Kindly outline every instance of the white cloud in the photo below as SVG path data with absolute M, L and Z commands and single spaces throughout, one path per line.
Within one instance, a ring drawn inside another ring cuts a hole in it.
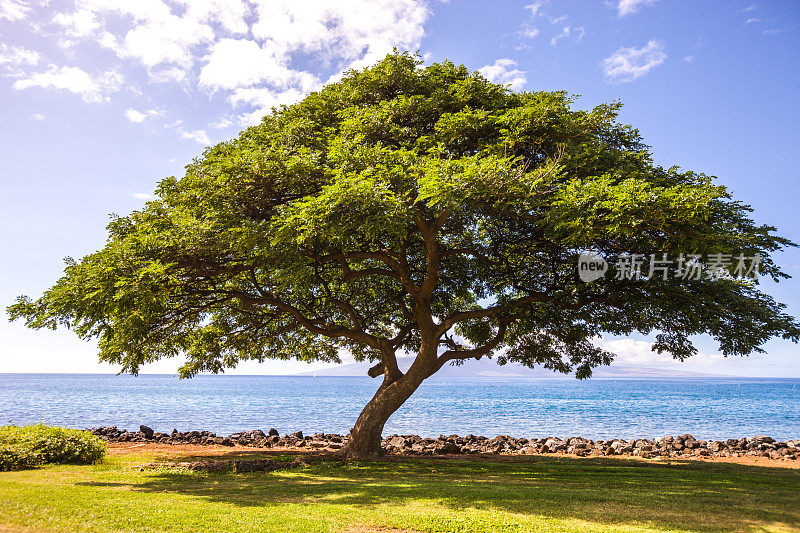
M 141 112 L 132 108 L 130 108 L 125 111 L 125 116 L 130 122 L 139 123 L 144 122 L 147 118 L 159 116 L 163 116 L 163 111 L 152 109 Z
M 287 58 L 277 54 L 275 48 L 262 48 L 256 42 L 247 40 L 224 39 L 212 45 L 211 52 L 206 58 L 207 63 L 200 72 L 199 81 L 200 85 L 216 89 L 234 89 L 256 85 L 262 82 L 279 89 L 285 89 L 291 86 L 296 86 L 303 92 L 309 91 L 319 83 L 315 76 L 307 72 L 287 68 Z
M 151 82 L 156 83 L 184 83 L 187 79 L 187 72 L 177 67 L 168 67 L 153 70 L 149 70 L 149 77 Z
M 359 0 L 344 0 L 336 2 L 325 0 L 314 0 L 303 2 L 291 0 L 258 0 L 256 10 L 259 19 L 251 26 L 254 38 L 264 41 L 265 46 L 278 56 L 292 52 L 315 53 L 327 61 L 361 66 L 373 63 L 391 50 L 394 45 L 402 49 L 415 49 L 424 35 L 423 25 L 431 12 L 423 2 L 416 0 L 379 0 L 372 2 L 363 2 Z
M 16 81 L 13 85 L 14 89 L 21 90 L 33 87 L 38 87 L 49 89 L 65 90 L 81 95 L 83 100 L 88 103 L 95 103 L 109 100 L 108 93 L 117 92 L 121 87 L 124 78 L 116 71 L 108 71 L 94 76 L 77 67 L 56 66 L 51 64 L 46 72 L 32 73 Z
M 630 339 L 616 339 L 612 340 L 600 339 L 594 342 L 602 348 L 615 354 L 614 364 L 642 367 L 671 368 L 677 370 L 708 371 L 713 372 L 725 369 L 725 362 L 731 360 L 720 354 L 710 354 L 698 353 L 683 362 L 677 360 L 667 353 L 659 353 L 652 350 L 653 343 L 645 341 Z
M 207 124 L 209 127 L 215 129 L 224 129 L 228 127 L 234 123 L 228 117 L 224 117 L 219 120 L 215 122 Z
M 617 7 L 618 16 L 621 17 L 637 13 L 643 6 L 649 6 L 654 4 L 657 0 L 619 0 Z
M 29 12 L 31 8 L 24 3 L 17 0 L 2 0 L 0 3 L 0 20 L 16 21 L 25 18 Z
M 184 68 L 190 68 L 193 62 L 192 47 L 198 44 L 212 41 L 214 36 L 212 29 L 208 26 L 197 21 L 183 18 L 173 15 L 159 17 L 147 23 L 136 26 L 125 34 L 121 56 L 138 59 L 144 66 L 151 67 L 165 63 L 177 65 Z
M 43 114 L 39 113 L 35 113 L 31 115 L 31 117 L 32 119 L 38 122 L 41 122 L 45 120 L 46 118 L 47 117 Z
M 150 194 L 138 192 L 139 193 L 133 193 L 133 195 L 132 196 L 138 199 L 145 200 L 150 200 L 154 199 L 154 196 Z
M 645 75 L 658 65 L 662 64 L 667 57 L 664 51 L 664 46 L 656 40 L 650 40 L 643 48 L 625 47 L 620 48 L 609 57 L 602 61 L 603 70 L 607 80 L 611 82 L 626 83 Z
M 144 121 L 147 115 L 136 110 L 130 107 L 125 113 L 125 117 L 131 122 L 140 123 Z
M 479 73 L 491 81 L 505 85 L 509 85 L 512 90 L 520 90 L 525 84 L 527 80 L 524 72 L 516 68 L 517 63 L 509 58 L 502 58 L 495 61 L 493 64 L 484 66 L 478 69 Z
M 534 17 L 538 14 L 541 8 L 549 0 L 538 0 L 523 7 L 531 12 L 531 16 Z
M 585 34 L 585 30 L 582 26 L 578 27 L 572 27 L 565 25 L 560 33 L 556 35 L 551 38 L 550 43 L 552 46 L 556 46 L 559 40 L 567 38 L 573 36 L 575 42 L 580 42 L 583 38 Z
M 533 27 L 523 27 L 522 31 L 521 32 L 522 35 L 528 38 L 533 38 L 537 37 L 540 33 L 540 29 Z
M 282 105 L 290 105 L 299 101 L 303 98 L 304 93 L 296 89 L 292 88 L 279 92 L 266 88 L 241 88 L 236 90 L 229 98 L 230 102 L 235 106 L 248 105 L 256 108 L 256 110 L 240 117 L 240 123 L 244 126 L 248 126 L 256 124 L 274 108 L 280 107 Z
M 570 17 L 565 14 L 558 16 L 550 16 L 543 8 L 548 0 L 542 0 L 525 6 L 524 9 L 530 11 L 530 16 L 529 20 L 523 22 L 518 34 L 529 39 L 538 37 L 541 33 L 540 27 L 544 25 L 545 30 L 549 26 L 555 27 L 560 26 L 561 28 L 560 32 L 551 36 L 550 43 L 553 47 L 561 40 L 573 36 L 575 42 L 580 42 L 583 38 L 585 34 L 585 30 L 582 26 L 575 27 L 565 23 Z M 527 47 L 522 44 L 522 48 Z
M 181 130 L 181 138 L 193 140 L 198 143 L 202 145 L 208 145 L 213 144 L 211 140 L 208 136 L 205 130 L 199 129 L 200 130 L 186 131 Z
M 694 55 L 688 55 L 684 57 L 683 60 L 684 61 L 688 63 L 692 63 L 694 61 L 695 57 Z
M 531 4 L 524 6 L 524 9 L 530 11 L 530 20 L 523 23 L 519 34 L 529 39 L 535 38 L 541 34 L 540 29 L 535 26 L 534 22 L 538 16 L 544 16 L 544 13 L 539 13 L 542 7 L 548 0 L 538 0 Z
M 550 42 L 551 46 L 556 46 L 558 42 L 560 39 L 568 37 L 570 33 L 570 28 L 568 27 L 564 27 L 561 33 L 554 36 L 550 39 Z
M 186 7 L 186 16 L 197 20 L 217 22 L 221 25 L 222 29 L 232 34 L 246 34 L 248 31 L 248 25 L 246 21 L 250 11 L 250 7 L 248 3 L 240 0 L 178 0 L 178 2 Z
M 64 27 L 65 34 L 71 37 L 92 39 L 102 46 L 114 50 L 121 58 L 131 58 L 148 67 L 164 64 L 172 64 L 188 70 L 194 62 L 193 49 L 196 45 L 213 42 L 215 32 L 211 25 L 215 21 L 220 21 L 224 27 L 242 30 L 244 19 L 239 23 L 235 20 L 236 0 L 226 2 L 213 0 L 185 2 L 185 10 L 179 15 L 174 13 L 172 6 L 161 0 L 76 0 L 75 11 L 68 13 L 58 13 L 52 21 Z M 111 31 L 121 27 L 116 35 Z M 242 17 L 245 10 L 242 3 L 241 11 Z
M 72 37 L 85 37 L 91 34 L 100 27 L 100 23 L 93 12 L 87 9 L 80 9 L 71 13 L 58 13 L 53 17 L 53 21 L 61 26 L 65 27 L 65 35 Z
M 313 0 L 300 2 L 288 0 L 76 0 L 73 8 L 52 17 L 53 23 L 59 26 L 67 40 L 85 40 L 112 51 L 120 58 L 132 61 L 146 68 L 152 83 L 180 83 L 189 92 L 197 82 L 197 88 L 226 94 L 231 104 L 257 108 L 238 119 L 251 122 L 269 112 L 269 106 L 292 101 L 319 87 L 325 78 L 335 80 L 344 70 L 371 65 L 395 47 L 402 50 L 415 50 L 419 48 L 430 11 L 425 0 L 376 0 L 372 2 Z
M 5 65 L 11 67 L 19 67 L 23 65 L 35 65 L 39 63 L 41 59 L 40 54 L 36 51 L 14 46 L 9 46 L 4 43 L 0 43 L 0 65 Z

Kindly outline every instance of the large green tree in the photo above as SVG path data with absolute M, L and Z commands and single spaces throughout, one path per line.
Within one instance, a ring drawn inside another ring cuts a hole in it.
M 631 254 L 730 254 L 759 255 L 761 276 L 776 280 L 787 276 L 772 262 L 771 253 L 794 244 L 751 220 L 749 209 L 706 175 L 655 165 L 636 129 L 618 122 L 618 102 L 584 111 L 573 109 L 573 98 L 562 92 L 512 92 L 463 67 L 446 61 L 422 68 L 416 56 L 396 52 L 367 70 L 354 71 L 294 105 L 278 109 L 234 139 L 212 147 L 186 168 L 185 177 L 164 179 L 145 208 L 111 221 L 106 247 L 78 261 L 68 260 L 64 276 L 37 301 L 22 297 L 9 308 L 11 319 L 24 318 L 31 328 L 67 326 L 83 338 L 99 338 L 100 359 L 135 374 L 143 363 L 183 354 L 182 376 L 222 371 L 242 360 L 287 359 L 337 362 L 343 350 L 375 364 L 368 374 L 383 380 L 357 420 L 345 453 L 361 458 L 376 455 L 384 423 L 422 383 L 444 365 L 494 355 L 500 363 L 512 361 L 588 377 L 593 367 L 611 363 L 613 356 L 594 341 L 601 334 L 657 333 L 653 348 L 682 360 L 696 352 L 690 337 L 706 332 L 718 341 L 723 354 L 748 355 L 774 335 L 798 341 L 799 324 L 752 280 L 733 276 L 735 261 L 697 279 L 670 270 L 655 276 L 610 275 L 591 284 L 580 281 L 576 268 L 577 253 L 584 248 L 602 253 L 613 265 Z M 397 353 L 415 353 L 413 364 L 405 373 L 398 368 Z

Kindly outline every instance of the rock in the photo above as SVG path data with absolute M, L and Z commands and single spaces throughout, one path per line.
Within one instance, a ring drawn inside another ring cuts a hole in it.
M 610 443 L 610 447 L 617 453 L 620 453 L 622 449 L 629 448 L 630 448 L 626 442 L 622 440 L 619 440 L 615 439 Z
M 771 458 L 776 460 L 793 461 L 800 459 L 800 440 L 777 441 L 769 436 L 761 435 L 746 438 L 708 441 L 698 440 L 688 434 L 676 437 L 664 436 L 654 440 L 642 439 L 623 440 L 617 439 L 595 441 L 579 437 L 516 438 L 506 435 L 500 435 L 490 438 L 470 434 L 464 437 L 453 434 L 448 436 L 442 435 L 436 438 L 423 438 L 418 435 L 392 435 L 383 439 L 381 445 L 388 450 L 397 453 L 428 455 L 439 454 L 529 454 L 564 453 L 578 456 L 629 455 L 640 457 L 667 457 L 689 459 L 699 456 L 738 457 L 746 456 Z M 225 438 L 210 431 L 189 431 L 181 433 L 174 428 L 170 434 L 157 432 L 143 425 L 135 432 L 120 430 L 115 426 L 86 429 L 93 434 L 110 442 L 155 442 L 175 445 L 188 444 L 264 447 L 302 447 L 332 450 L 340 449 L 350 439 L 349 435 L 316 433 L 312 436 L 304 436 L 301 430 L 281 437 L 273 427 L 266 435 L 261 429 L 234 433 Z
M 457 445 L 450 442 L 446 442 L 438 448 L 436 452 L 443 454 L 458 454 L 461 452 L 461 448 Z
M 395 447 L 402 448 L 407 445 L 406 444 L 406 439 L 398 435 L 392 436 L 389 440 L 387 444 Z
M 708 445 L 708 450 L 715 453 L 720 451 L 724 449 L 726 444 L 720 441 L 711 441 Z

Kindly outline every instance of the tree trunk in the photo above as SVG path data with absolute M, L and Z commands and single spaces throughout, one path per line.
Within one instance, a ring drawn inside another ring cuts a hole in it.
M 394 412 L 408 399 L 430 373 L 430 362 L 418 358 L 406 374 L 393 381 L 386 377 L 383 383 L 372 398 L 363 409 L 350 433 L 350 439 L 347 445 L 341 450 L 341 454 L 346 457 L 356 459 L 375 459 L 382 455 L 381 438 L 385 423 Z

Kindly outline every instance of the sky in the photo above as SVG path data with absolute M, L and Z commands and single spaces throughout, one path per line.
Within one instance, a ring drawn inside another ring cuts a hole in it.
M 0 304 L 9 305 L 19 294 L 38 296 L 61 275 L 64 256 L 80 257 L 103 246 L 109 213 L 125 214 L 144 205 L 160 178 L 182 175 L 184 166 L 207 146 L 232 137 L 278 105 L 294 102 L 350 69 L 368 67 L 394 48 L 419 52 L 427 64 L 444 59 L 463 64 L 514 90 L 564 90 L 580 96 L 576 105 L 585 109 L 618 99 L 624 104 L 620 120 L 638 127 L 659 165 L 681 167 L 715 176 L 741 200 L 753 206 L 756 220 L 776 226 L 781 234 L 800 243 L 798 164 L 800 129 L 800 2 L 631 0 L 556 2 L 380 0 L 375 1 L 109 0 L 41 1 L 0 0 L 0 251 Z M 650 336 L 602 339 L 618 356 L 616 364 L 670 368 L 728 375 L 800 377 L 799 347 L 777 339 L 765 345 L 767 353 L 746 358 L 723 358 L 710 338 L 698 338 L 699 354 L 684 364 L 650 352 Z M 118 368 L 97 363 L 95 344 L 79 340 L 69 331 L 31 331 L 2 319 L 0 323 L 0 372 L 116 372 Z M 777 261 L 793 278 L 777 284 L 763 283 L 764 290 L 786 304 L 791 315 L 800 316 L 800 253 L 795 248 L 778 254 Z M 243 364 L 235 373 L 286 373 L 314 368 L 301 363 Z M 173 373 L 180 362 L 168 359 L 146 367 L 143 372 Z

